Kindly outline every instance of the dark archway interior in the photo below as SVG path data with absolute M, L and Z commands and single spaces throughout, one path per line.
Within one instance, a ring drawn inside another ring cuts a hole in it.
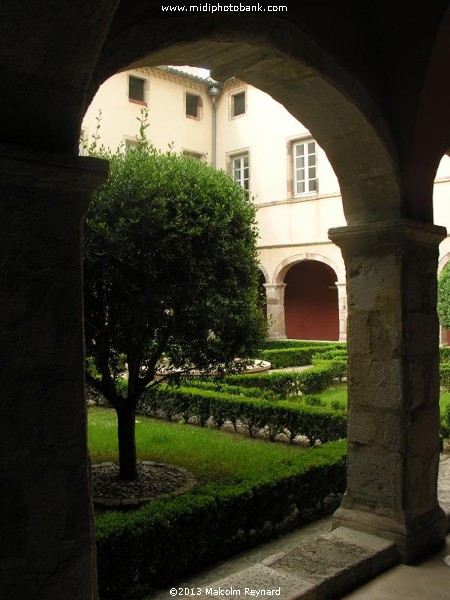
M 327 265 L 318 261 L 307 260 L 296 264 L 290 268 L 285 277 L 286 288 L 285 293 L 285 306 L 286 334 L 289 339 L 322 340 L 338 341 L 339 334 L 338 292 L 336 286 L 337 277 L 333 270 Z

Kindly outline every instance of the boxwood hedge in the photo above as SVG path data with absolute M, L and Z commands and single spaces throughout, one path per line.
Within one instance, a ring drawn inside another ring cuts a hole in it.
M 97 517 L 97 563 L 100 594 L 103 600 L 124 600 L 155 587 L 173 584 L 178 579 L 226 557 L 244 547 L 252 531 L 259 531 L 268 523 L 274 527 L 289 516 L 296 507 L 301 515 L 308 511 L 318 512 L 328 494 L 342 494 L 345 486 L 345 464 L 346 442 L 335 442 L 316 448 L 299 452 L 297 457 L 276 471 L 264 470 L 245 480 L 235 480 L 199 486 L 183 496 L 162 498 L 152 502 L 133 512 L 108 512 Z

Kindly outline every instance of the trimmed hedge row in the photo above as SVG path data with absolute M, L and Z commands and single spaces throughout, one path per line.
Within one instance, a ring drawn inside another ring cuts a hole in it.
M 305 366 L 311 364 L 313 356 L 318 355 L 323 353 L 327 353 L 331 351 L 330 345 L 322 343 L 322 345 L 310 345 L 302 347 L 271 349 L 263 349 L 258 354 L 258 358 L 260 358 L 271 363 L 272 368 L 285 368 L 297 366 Z M 334 351 L 337 350 L 333 347 Z
M 314 366 L 327 366 L 331 369 L 332 379 L 337 379 L 340 381 L 347 376 L 347 360 L 339 358 L 331 359 L 323 359 L 319 354 L 319 357 L 313 357 L 312 362 Z
M 226 393 L 233 395 L 240 395 L 248 397 L 253 397 L 261 399 L 276 400 L 283 398 L 283 396 L 276 392 L 268 389 L 267 390 L 263 390 L 257 387 L 247 387 L 228 384 L 223 381 L 223 379 L 215 378 L 201 378 L 199 379 L 193 379 L 186 382 L 185 386 L 206 389 L 213 391 Z
M 345 344 L 336 342 L 325 342 L 309 340 L 268 339 L 263 342 L 260 346 L 261 349 L 278 349 L 312 347 L 310 346 L 321 347 L 319 346 L 328 347 L 332 347 L 341 348 L 345 347 Z
M 440 358 L 440 362 L 446 363 L 450 363 L 450 346 L 441 346 L 440 348 L 439 346 Z
M 241 387 L 249 387 L 272 391 L 286 398 L 291 395 L 319 393 L 331 385 L 333 377 L 333 366 L 331 361 L 324 361 L 324 363 L 303 371 L 295 371 L 279 373 L 270 373 L 227 375 L 223 378 L 225 382 L 233 385 L 237 385 Z
M 450 389 L 450 362 L 441 362 L 439 366 L 440 384 L 443 387 Z
M 284 465 L 275 471 L 256 472 L 249 480 L 223 482 L 200 486 L 182 496 L 156 500 L 133 512 L 109 512 L 97 517 L 97 564 L 100 595 L 105 600 L 125 600 L 137 592 L 142 594 L 152 588 L 172 584 L 178 579 L 228 556 L 245 546 L 251 531 L 260 531 L 268 522 L 274 527 L 289 516 L 296 506 L 301 515 L 310 510 L 317 514 L 329 494 L 341 494 L 345 487 L 345 466 L 346 442 L 335 442 L 319 448 L 300 452 L 289 465 Z
M 347 434 L 347 414 L 317 404 L 312 397 L 303 396 L 304 402 L 292 402 L 281 400 L 275 402 L 234 395 L 198 388 L 178 388 L 160 385 L 144 397 L 150 402 L 142 407 L 152 414 L 163 413 L 166 419 L 170 420 L 181 417 L 186 423 L 194 417 L 203 427 L 210 418 L 219 430 L 227 420 L 231 422 L 236 430 L 239 421 L 243 424 L 251 437 L 261 430 L 266 430 L 271 441 L 279 434 L 286 433 L 291 444 L 298 435 L 306 435 L 312 447 L 320 439 L 322 443 L 345 438 Z

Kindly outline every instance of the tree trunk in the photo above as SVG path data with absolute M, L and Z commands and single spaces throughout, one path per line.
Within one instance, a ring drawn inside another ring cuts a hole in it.
M 120 472 L 119 474 L 122 479 L 133 480 L 137 478 L 136 452 L 135 435 L 135 409 L 132 403 L 124 402 L 121 406 L 117 407 L 116 410 L 118 422 L 119 466 Z

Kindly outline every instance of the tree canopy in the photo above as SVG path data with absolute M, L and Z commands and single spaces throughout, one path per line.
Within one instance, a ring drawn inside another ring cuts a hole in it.
M 165 356 L 177 371 L 225 369 L 232 366 L 236 357 L 249 357 L 266 332 L 258 297 L 258 265 L 256 249 L 257 232 L 254 206 L 247 193 L 225 173 L 214 169 L 203 162 L 170 152 L 163 153 L 155 149 L 141 137 L 136 148 L 103 153 L 110 161 L 110 178 L 94 195 L 86 220 L 84 231 L 84 303 L 88 382 L 115 407 L 119 420 L 119 447 L 121 476 L 135 478 L 135 457 L 129 457 L 131 439 L 125 442 L 124 428 L 130 429 L 137 403 L 146 387 L 155 383 L 155 375 L 160 359 Z M 121 414 L 123 440 L 121 445 Z
M 438 280 L 438 313 L 441 326 L 447 329 L 450 329 L 450 268 L 448 264 L 442 272 Z

